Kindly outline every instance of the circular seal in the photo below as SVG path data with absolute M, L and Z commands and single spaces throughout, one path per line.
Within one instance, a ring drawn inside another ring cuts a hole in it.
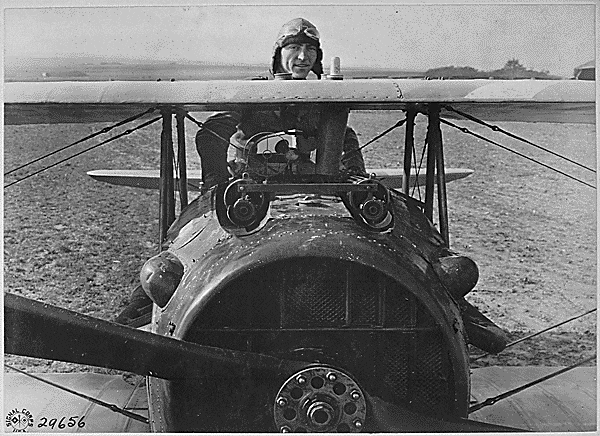
M 32 427 L 34 423 L 33 415 L 27 409 L 17 410 L 19 409 L 14 409 L 8 413 L 6 417 L 6 426 L 12 428 L 14 432 L 25 432 L 28 427 Z

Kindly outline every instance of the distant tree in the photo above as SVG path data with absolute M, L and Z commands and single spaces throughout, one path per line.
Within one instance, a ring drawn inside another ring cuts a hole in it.
M 499 79 L 532 79 L 530 78 L 546 79 L 551 78 L 548 70 L 538 71 L 528 69 L 520 63 L 518 59 L 514 58 L 508 60 L 502 68 L 497 70 L 491 71 L 490 75 Z
M 502 69 L 504 70 L 523 71 L 527 69 L 520 63 L 518 59 L 514 58 L 509 60 L 508 60 Z
M 465 67 L 447 66 L 430 69 L 425 72 L 425 76 L 434 79 L 475 79 L 479 78 L 510 79 L 529 79 L 533 78 L 542 79 L 556 79 L 560 77 L 550 75 L 548 70 L 538 71 L 528 69 L 520 63 L 518 59 L 514 58 L 508 60 L 501 69 L 489 71 L 481 71 L 471 67 L 463 66 Z
M 433 78 L 456 79 L 471 79 L 485 77 L 484 73 L 474 68 L 470 67 L 464 67 L 446 66 L 427 70 L 425 74 L 428 77 Z

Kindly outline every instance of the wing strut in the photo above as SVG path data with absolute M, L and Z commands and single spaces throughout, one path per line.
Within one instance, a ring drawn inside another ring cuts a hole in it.
M 173 161 L 174 157 L 172 135 L 172 112 L 170 108 L 161 110 L 163 121 L 163 127 L 161 135 L 160 181 L 159 198 L 160 209 L 159 212 L 159 250 L 161 249 L 162 243 L 166 238 L 168 229 L 175 219 L 174 181 L 173 172 Z
M 188 192 L 187 169 L 186 154 L 185 131 L 185 119 L 186 113 L 182 111 L 177 111 L 176 115 L 177 129 L 178 152 L 177 159 L 177 164 L 179 171 L 178 178 L 179 182 L 180 204 L 181 211 L 188 205 Z
M 448 218 L 445 171 L 444 160 L 442 136 L 440 126 L 440 104 L 434 104 L 430 106 L 430 120 L 434 125 L 432 138 L 434 141 L 436 148 L 436 169 L 438 196 L 438 210 L 439 216 L 440 232 L 449 248 L 450 243 L 449 238 Z
M 414 147 L 414 124 L 417 113 L 417 111 L 414 107 L 410 107 L 407 112 L 406 119 L 405 149 L 404 152 L 404 169 L 402 185 L 402 192 L 407 196 L 409 196 L 409 185 L 412 162 L 412 154 Z
M 429 115 L 429 120 L 426 137 L 427 152 L 426 165 L 425 197 L 425 206 L 424 213 L 429 220 L 433 222 L 433 209 L 434 191 L 435 167 L 435 156 L 434 154 L 436 147 L 432 145 L 433 137 L 432 130 L 434 129 L 433 120 Z
M 432 222 L 433 218 L 434 188 L 434 184 L 437 183 L 438 208 L 440 233 L 449 248 L 449 236 L 445 173 L 444 162 L 442 136 L 440 126 L 440 104 L 431 102 L 428 106 L 428 114 L 429 122 L 427 132 L 427 142 L 428 146 L 427 155 L 427 168 L 426 181 L 425 204 L 425 214 Z

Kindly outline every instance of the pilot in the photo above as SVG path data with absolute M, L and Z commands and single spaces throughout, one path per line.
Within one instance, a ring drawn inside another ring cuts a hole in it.
M 301 110 L 295 113 L 274 111 L 258 111 L 240 113 L 228 112 L 216 114 L 208 118 L 196 136 L 196 146 L 200 156 L 204 187 L 208 188 L 222 182 L 228 181 L 232 173 L 236 175 L 241 171 L 240 158 L 228 161 L 228 144 L 229 140 L 239 151 L 250 137 L 256 133 L 267 131 L 276 132 L 297 129 L 309 134 L 316 132 L 319 119 L 319 112 L 314 110 Z M 273 51 L 271 70 L 271 75 L 275 77 L 288 75 L 295 80 L 305 80 L 312 71 L 319 80 L 323 73 L 322 59 L 323 55 L 320 45 L 320 36 L 315 26 L 304 18 L 296 18 L 283 25 L 276 39 Z M 347 126 L 345 134 L 343 152 L 340 169 L 351 174 L 365 174 L 365 166 L 355 130 Z M 299 137 L 298 150 L 306 156 L 317 146 L 313 141 Z
M 204 189 L 228 181 L 232 173 L 236 175 L 240 168 L 239 161 L 233 160 L 228 163 L 228 144 L 232 143 L 242 147 L 250 137 L 256 133 L 265 131 L 276 132 L 285 131 L 293 128 L 307 132 L 316 132 L 320 113 L 314 110 L 301 110 L 296 113 L 271 111 L 227 112 L 218 113 L 208 118 L 196 135 L 196 143 L 201 162 Z M 320 79 L 323 72 L 319 33 L 314 25 L 305 19 L 298 17 L 285 24 L 280 31 L 274 46 L 271 71 L 273 76 L 286 73 L 296 80 L 304 80 L 312 72 Z M 114 321 L 118 323 L 138 327 L 148 322 L 153 304 L 140 285 L 131 293 L 128 304 Z M 352 174 L 366 174 L 365 167 L 355 130 L 347 126 L 346 130 L 340 169 Z M 308 153 L 316 147 L 314 140 L 297 137 L 299 151 Z

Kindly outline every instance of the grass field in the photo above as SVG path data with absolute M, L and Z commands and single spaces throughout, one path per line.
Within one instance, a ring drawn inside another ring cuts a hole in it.
M 476 289 L 466 298 L 516 338 L 596 307 L 596 191 L 490 144 L 443 126 L 446 166 L 475 169 L 471 177 L 448 185 L 451 248 L 475 259 L 480 269 L 480 279 Z M 113 319 L 125 305 L 130 289 L 137 283 L 139 271 L 145 260 L 156 253 L 158 242 L 158 193 L 134 188 L 118 187 L 93 181 L 85 173 L 93 169 L 158 168 L 160 127 L 156 124 L 24 181 L 5 190 L 4 205 L 4 290 L 105 319 Z M 532 364 L 565 365 L 596 352 L 596 315 L 591 315 L 559 328 L 550 335 L 520 345 L 498 357 L 486 358 L 481 364 Z M 42 125 L 6 126 L 4 141 L 5 171 L 72 142 L 102 128 L 105 124 L 69 125 Z M 505 129 L 594 168 L 596 164 L 595 125 L 503 123 Z M 531 147 L 483 129 L 470 122 L 461 122 L 470 129 L 595 185 L 595 175 Z M 401 167 L 404 136 L 399 129 L 363 150 L 368 167 Z M 403 117 L 403 112 L 369 112 L 351 113 L 350 123 L 359 133 L 359 142 L 364 143 Z M 38 371 L 75 371 L 77 366 L 8 356 L 6 362 Z M 200 167 L 193 144 L 196 127 L 188 123 L 186 133 L 190 166 Z M 425 134 L 425 120 L 418 119 L 416 141 L 421 147 Z M 48 160 L 53 162 L 83 149 L 86 145 L 79 145 Z M 21 177 L 49 162 L 43 161 L 15 175 Z M 208 114 L 196 114 L 201 121 Z M 15 179 L 9 175 L 4 183 Z

